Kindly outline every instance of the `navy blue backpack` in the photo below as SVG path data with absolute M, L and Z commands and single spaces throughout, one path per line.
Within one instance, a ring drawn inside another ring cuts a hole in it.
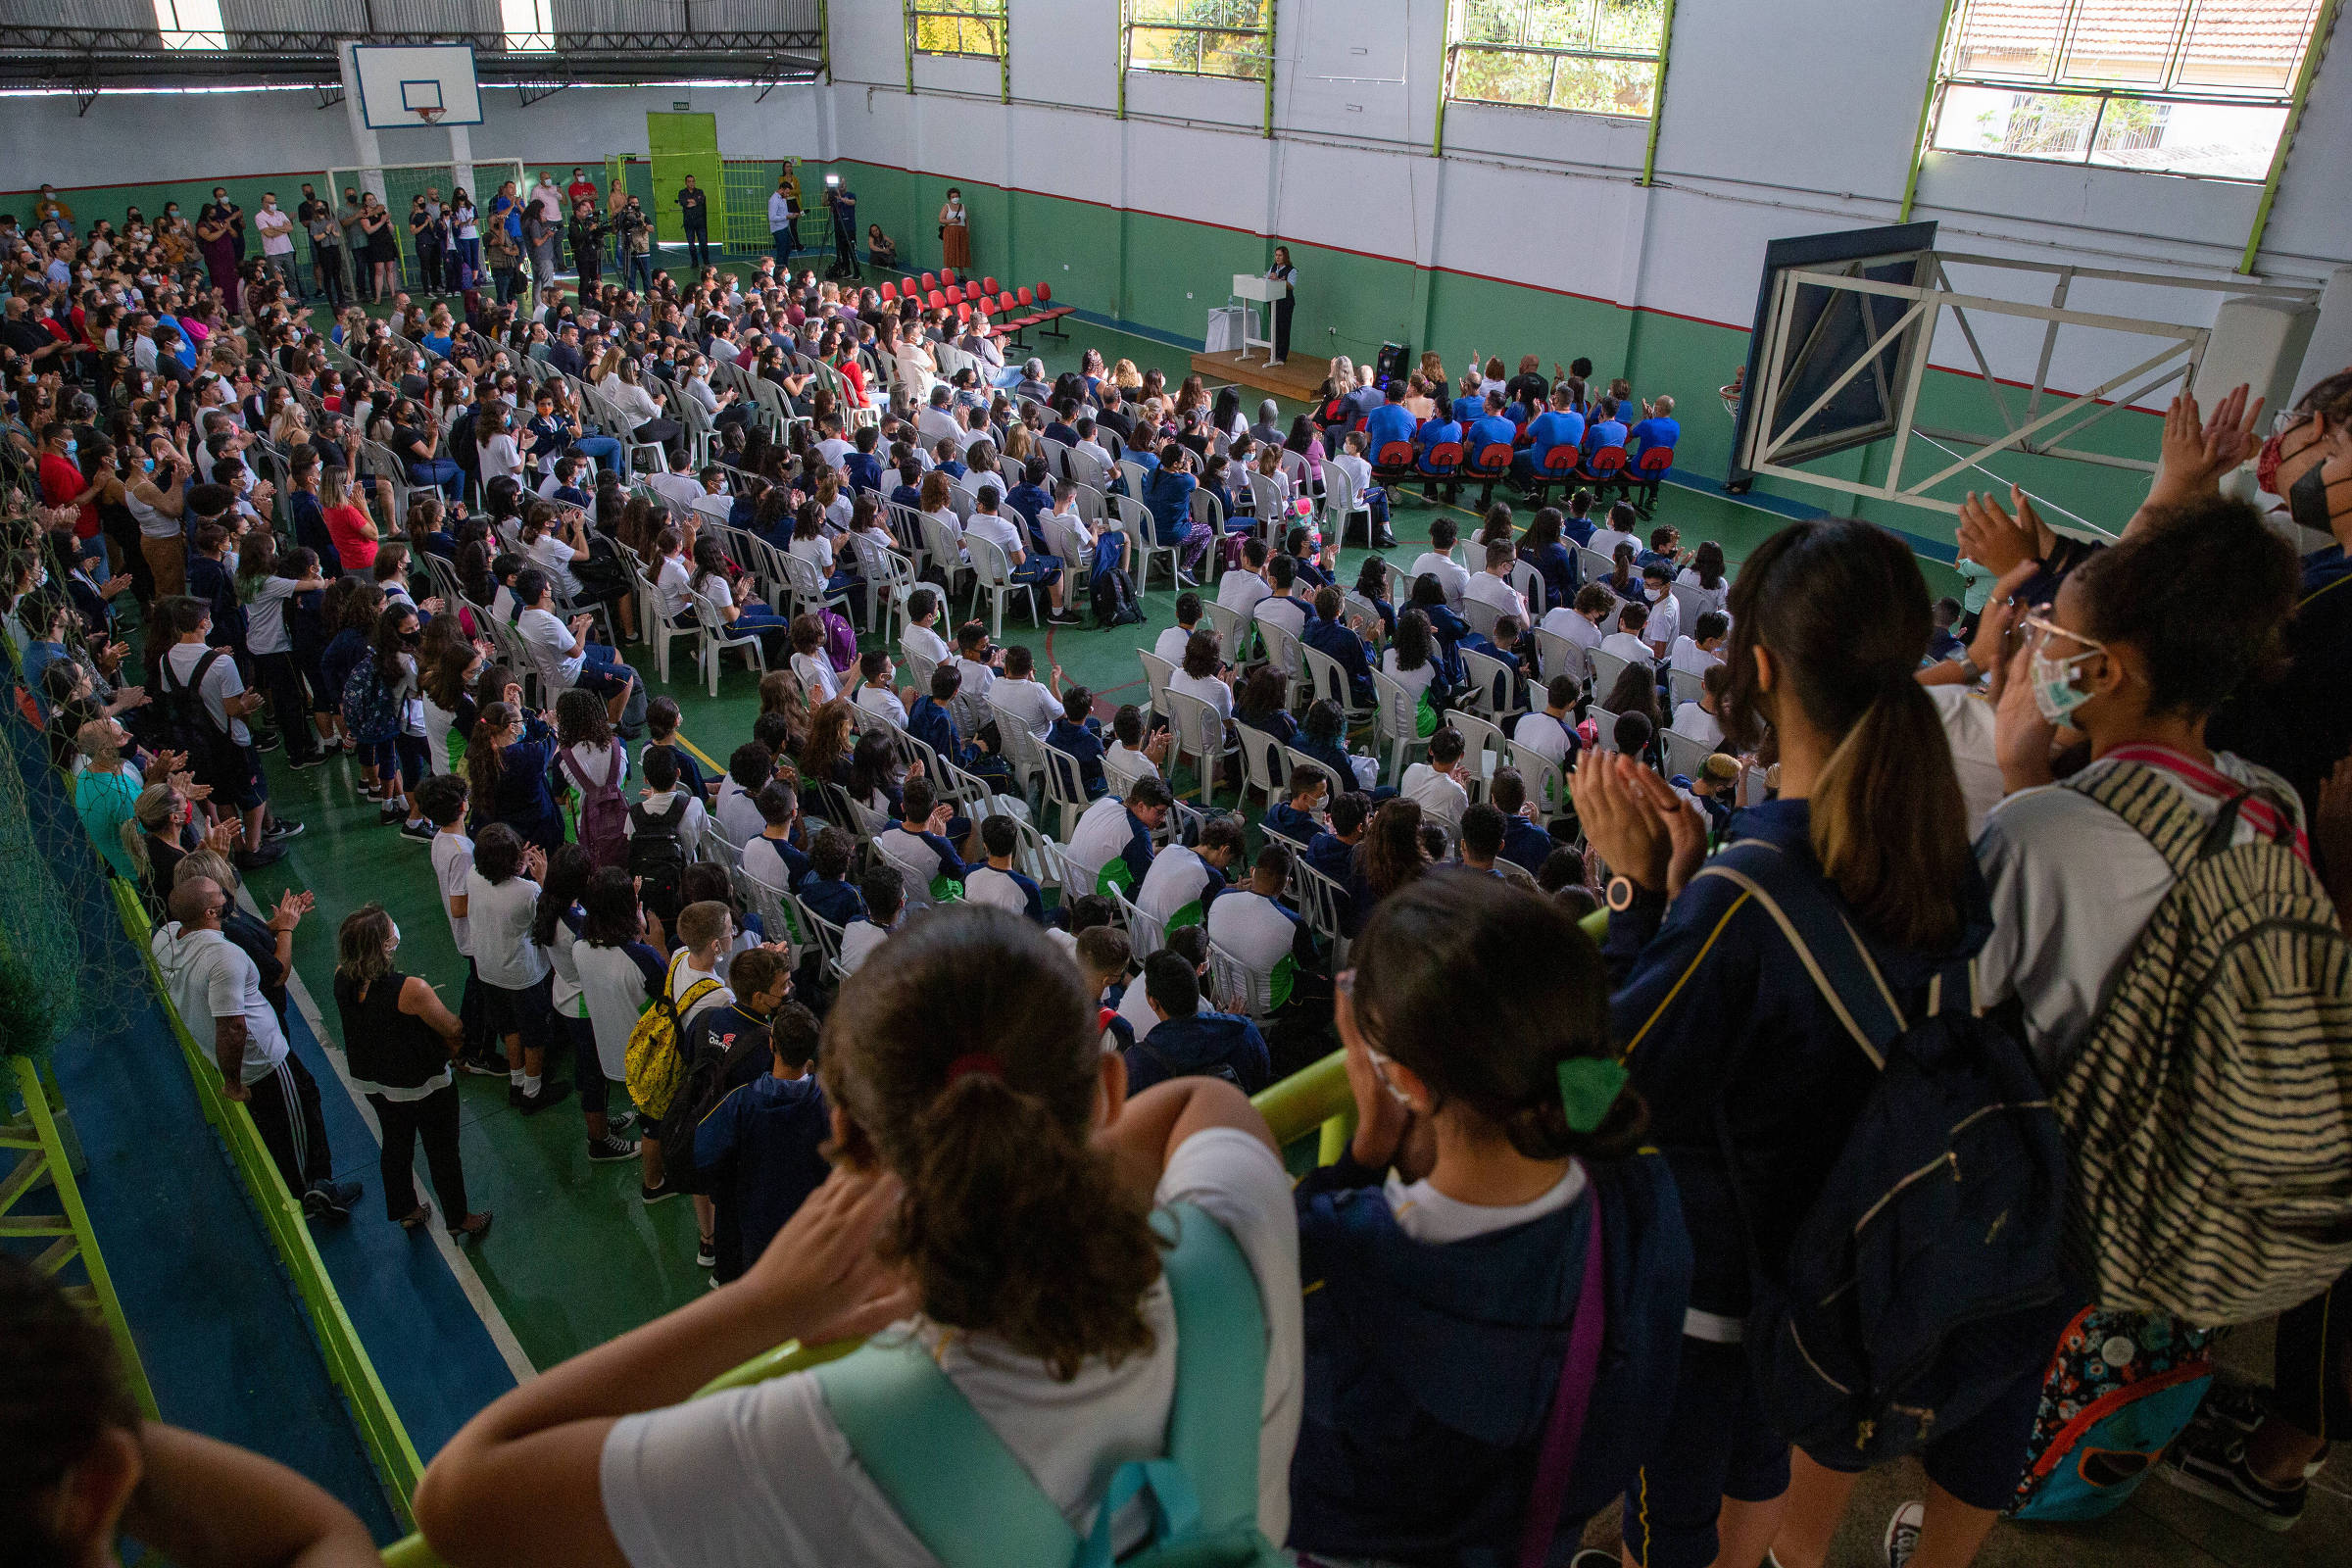
M 1866 1465 L 1915 1452 L 1937 1433 L 1975 1416 L 2021 1374 L 2042 1370 L 2063 1321 L 2052 1305 L 2072 1297 L 2060 1264 L 2068 1160 L 2059 1126 L 2011 1014 L 1982 1012 L 1977 1004 L 1973 960 L 1957 960 L 1931 980 L 1918 1014 L 1907 1016 L 1841 903 L 1814 872 L 1770 845 L 1750 840 L 1732 845 L 1699 871 L 1736 882 L 1767 911 L 1879 1077 L 1785 1260 L 1757 1260 L 1745 1341 L 1758 1393 L 1777 1429 L 1800 1449 Z

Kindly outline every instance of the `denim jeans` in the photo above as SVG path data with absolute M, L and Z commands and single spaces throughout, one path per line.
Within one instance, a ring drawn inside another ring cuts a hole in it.
M 463 470 L 452 461 L 444 457 L 419 462 L 414 461 L 408 465 L 411 483 L 419 487 L 437 487 L 451 503 L 463 500 L 465 477 Z

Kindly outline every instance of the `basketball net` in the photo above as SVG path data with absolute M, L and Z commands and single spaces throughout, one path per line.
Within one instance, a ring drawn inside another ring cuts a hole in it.
M 430 128 L 446 111 L 442 109 L 420 108 L 414 112 L 426 128 Z

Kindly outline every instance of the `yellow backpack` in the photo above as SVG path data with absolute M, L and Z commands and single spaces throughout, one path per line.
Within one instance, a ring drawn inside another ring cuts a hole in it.
M 673 1004 L 670 997 L 677 968 L 687 956 L 683 947 L 671 958 L 661 990 L 633 1026 L 625 1052 L 626 1084 L 631 1098 L 651 1122 L 660 1122 L 687 1072 L 679 1036 L 681 1018 L 690 1013 L 700 1001 L 721 986 L 715 976 L 698 981 Z

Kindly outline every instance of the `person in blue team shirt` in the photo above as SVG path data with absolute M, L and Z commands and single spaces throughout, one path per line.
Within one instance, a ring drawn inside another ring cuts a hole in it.
M 1527 425 L 1530 445 L 1513 459 L 1512 478 L 1523 485 L 1532 486 L 1543 473 L 1549 454 L 1557 447 L 1579 448 L 1585 431 L 1586 420 L 1571 406 L 1572 393 L 1564 381 L 1551 394 L 1548 407 Z
M 1442 482 L 1445 490 L 1444 501 L 1449 505 L 1458 493 L 1458 483 L 1442 476 L 1431 461 L 1431 454 L 1439 447 L 1451 444 L 1458 448 L 1464 443 L 1464 426 L 1458 418 L 1441 408 L 1437 415 L 1422 424 L 1416 434 L 1416 468 L 1430 480 L 1425 488 L 1426 499 L 1432 506 L 1440 503 L 1439 489 Z
M 1219 1077 L 1252 1095 L 1272 1081 L 1271 1059 L 1262 1036 L 1250 1019 L 1203 1008 L 1194 964 L 1176 953 L 1164 949 L 1146 959 L 1142 981 L 1152 1012 L 1158 1020 L 1148 1038 L 1124 1052 L 1131 1094 L 1172 1078 L 1194 1076 Z
M 1051 542 L 1040 532 L 1039 518 L 1054 509 L 1054 498 L 1050 482 L 1050 469 L 1043 458 L 1032 458 L 1026 463 L 1022 470 L 1020 483 L 1012 487 L 1004 498 L 1004 507 L 1021 517 L 1040 554 L 1055 554 Z
M 1343 594 L 1335 585 L 1326 584 L 1315 591 L 1313 602 L 1314 614 L 1307 620 L 1301 639 L 1305 645 L 1335 660 L 1348 679 L 1350 707 L 1366 707 L 1373 701 L 1374 685 L 1371 676 L 1371 646 L 1365 636 L 1342 620 Z
M 1517 427 L 1504 414 L 1504 403 L 1501 393 L 1489 393 L 1484 401 L 1484 412 L 1467 429 L 1463 441 L 1466 462 L 1476 463 L 1486 448 L 1496 443 L 1510 448 L 1516 441 Z
M 859 426 L 853 438 L 854 450 L 844 458 L 843 466 L 853 490 L 880 492 L 885 468 L 875 452 L 879 439 L 879 427 L 875 425 Z
M 1475 360 L 1462 378 L 1459 394 L 1451 402 L 1449 412 L 1455 422 L 1467 426 L 1478 418 L 1485 411 L 1478 366 Z
M 1674 399 L 1668 395 L 1662 395 L 1653 401 L 1642 403 L 1644 417 L 1631 428 L 1627 435 L 1634 444 L 1629 456 L 1637 464 L 1642 455 L 1653 448 L 1673 450 L 1679 441 L 1680 423 L 1672 416 L 1675 406 Z
M 1585 433 L 1583 448 L 1588 461 L 1593 452 L 1610 447 L 1623 448 L 1627 438 L 1627 427 L 1619 416 L 1617 401 L 1603 397 L 1596 406 L 1593 416 Z
M 1364 431 L 1372 457 L 1376 460 L 1386 445 L 1393 442 L 1412 443 L 1416 423 L 1411 412 L 1402 405 L 1406 389 L 1401 380 L 1393 376 L 1388 384 L 1384 403 L 1369 414 Z
M 1302 761 L 1295 765 L 1288 785 L 1287 800 L 1270 804 L 1260 823 L 1266 833 L 1285 837 L 1303 851 L 1322 830 L 1318 818 L 1330 794 L 1331 778 L 1321 766 Z

